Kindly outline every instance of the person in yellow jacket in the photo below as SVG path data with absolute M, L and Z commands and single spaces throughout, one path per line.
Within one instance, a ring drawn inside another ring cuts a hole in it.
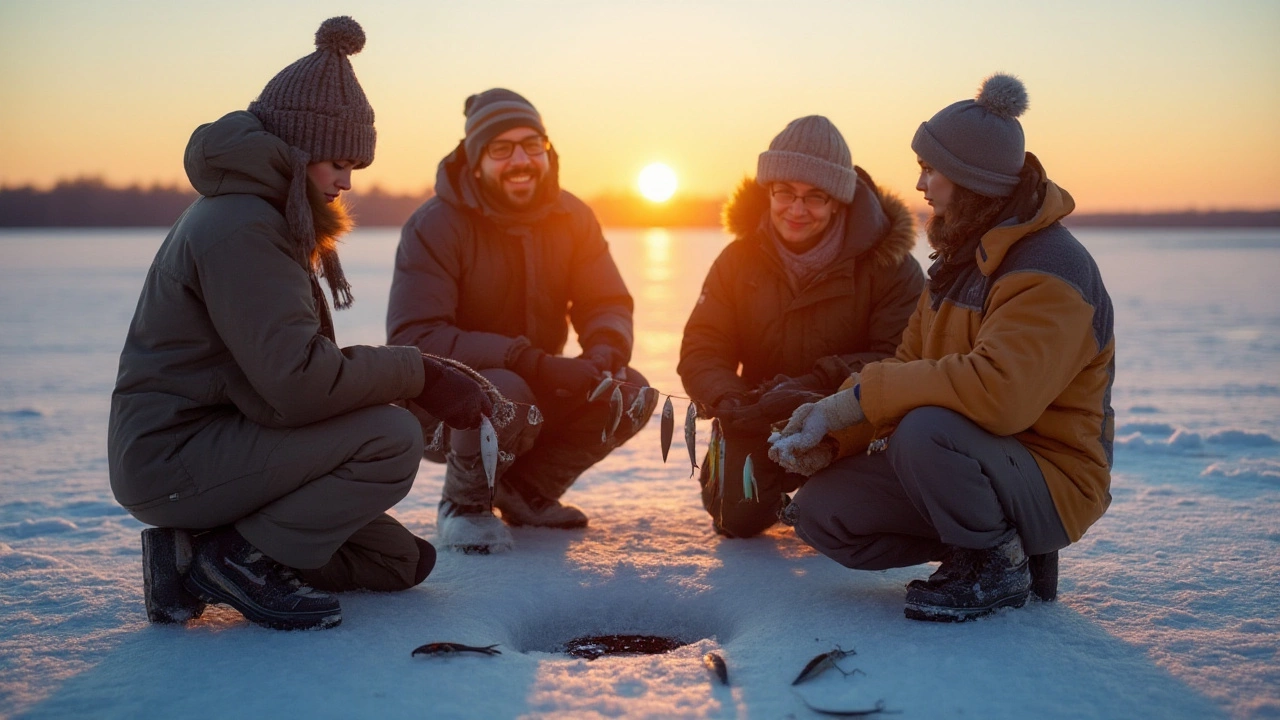
M 1026 88 L 1013 76 L 998 74 L 986 79 L 976 99 L 952 103 L 920 126 L 912 142 L 922 170 L 917 186 L 934 210 L 926 231 L 935 256 L 927 284 L 894 357 L 867 365 L 835 394 L 796 409 L 785 428 L 771 438 L 770 457 L 787 469 L 810 476 L 783 514 L 803 540 L 849 568 L 875 570 L 942 560 L 931 578 L 909 583 L 904 614 L 911 619 L 964 621 L 1004 607 L 1022 607 L 1031 593 L 1047 601 L 1056 597 L 1058 550 L 1078 540 L 1109 506 L 1114 420 L 1110 397 L 1115 368 L 1112 304 L 1094 259 L 1059 221 L 1075 208 L 1071 195 L 1048 179 L 1039 160 L 1027 151 L 1019 116 L 1028 108 Z

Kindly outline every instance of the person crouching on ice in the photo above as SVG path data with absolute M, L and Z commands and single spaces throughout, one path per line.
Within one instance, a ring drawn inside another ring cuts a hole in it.
M 824 116 L 806 116 L 790 122 L 759 157 L 756 178 L 745 180 L 723 211 L 727 227 L 736 237 L 713 263 L 684 331 L 678 370 L 688 394 L 718 420 L 724 436 L 724 457 L 702 463 L 700 479 L 703 505 L 712 516 L 714 530 L 727 537 L 751 537 L 776 524 L 778 511 L 804 478 L 785 471 L 766 456 L 771 424 L 785 421 L 797 406 L 831 394 L 864 363 L 892 356 L 925 282 L 919 264 L 909 253 L 917 238 L 912 213 L 898 197 L 877 187 L 867 173 L 853 165 L 850 150 L 838 129 Z M 751 456 L 758 496 L 746 499 L 742 482 L 717 482 L 709 468 L 722 466 L 724 478 L 742 478 L 746 457 Z
M 912 142 L 921 169 L 917 187 L 934 210 L 926 231 L 937 261 L 894 358 L 866 365 L 839 393 L 798 408 L 771 445 L 771 457 L 790 470 L 812 475 L 785 513 L 803 541 L 849 568 L 875 570 L 942 561 L 930 578 L 909 583 L 904 614 L 909 618 L 936 621 L 964 621 L 1004 607 L 1021 607 L 1032 592 L 1043 601 L 1056 597 L 1058 550 L 1079 539 L 1109 506 L 1114 419 L 1109 397 L 1115 371 L 1112 304 L 1093 258 L 1059 221 L 1075 208 L 1071 195 L 1050 181 L 1036 156 L 1025 152 L 1023 130 L 1017 119 L 1027 108 L 1026 90 L 1018 79 L 998 73 L 985 81 L 976 99 L 952 103 L 920 126 Z M 863 453 L 872 437 L 888 441 L 883 452 Z
M 199 196 L 172 228 L 150 266 L 122 352 L 110 413 L 108 445 L 110 481 L 116 499 L 138 520 L 157 527 L 142 531 L 144 592 L 148 616 L 154 622 L 181 622 L 201 614 L 207 602 L 230 605 L 257 624 L 279 629 L 330 628 L 342 621 L 338 599 L 324 591 L 405 589 L 422 582 L 435 564 L 435 549 L 384 512 L 408 494 L 420 464 L 423 441 L 419 423 L 408 410 L 389 404 L 409 399 L 454 427 L 477 427 L 494 402 L 466 373 L 410 347 L 338 346 L 319 276 L 323 276 L 339 309 L 352 299 L 336 253 L 337 238 L 351 227 L 338 196 L 350 188 L 351 171 L 369 166 L 375 154 L 374 114 L 346 58 L 364 47 L 364 32 L 352 18 L 340 17 L 324 21 L 316 35 L 317 50 L 277 73 L 252 104 L 195 130 L 186 150 L 184 167 Z

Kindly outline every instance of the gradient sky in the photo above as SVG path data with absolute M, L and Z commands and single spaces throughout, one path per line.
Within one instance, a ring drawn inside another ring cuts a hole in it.
M 854 159 L 882 185 L 915 201 L 915 157 L 908 145 L 917 125 L 947 104 L 973 95 L 984 76 L 998 70 L 1017 74 L 1028 86 L 1031 108 L 1022 119 L 1029 145 L 1056 181 L 1071 191 L 1082 211 L 1277 208 L 1280 196 L 1280 1 L 1029 2 L 857 2 L 849 0 L 543 2 L 479 0 L 451 3 L 357 2 L 0 0 L 0 186 L 49 185 L 60 179 L 93 175 L 114 183 L 185 183 L 181 151 L 195 126 L 247 105 L 276 71 L 313 50 L 313 32 L 326 17 L 350 13 L 364 26 L 369 44 L 352 62 L 377 115 L 377 160 L 354 181 L 398 192 L 420 191 L 432 182 L 436 164 L 461 138 L 466 95 L 494 86 L 514 88 L 536 104 L 562 157 L 562 185 L 582 196 L 633 190 L 640 169 L 656 160 L 673 166 L 685 193 L 722 196 L 754 169 L 757 155 L 793 117 L 828 115 L 847 137 Z

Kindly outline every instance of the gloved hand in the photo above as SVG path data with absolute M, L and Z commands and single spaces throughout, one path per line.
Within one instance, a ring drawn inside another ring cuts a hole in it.
M 764 393 L 755 403 L 743 405 L 725 414 L 719 416 L 726 429 L 734 432 L 764 434 L 769 433 L 772 424 L 788 417 L 799 405 L 820 401 L 823 396 L 815 392 L 803 389 L 798 383 L 787 381 Z
M 801 455 L 818 445 L 831 430 L 849 427 L 865 419 L 860 406 L 860 386 L 855 373 L 855 383 L 852 387 L 813 403 L 806 403 L 795 410 L 784 429 L 770 437 L 770 457 L 785 467 L 784 460 L 794 464 Z
M 544 354 L 539 363 L 534 389 L 536 394 L 553 393 L 560 398 L 579 397 L 585 398 L 603 377 L 603 373 L 590 361 L 580 358 L 573 358 Z
M 537 348 L 525 346 L 508 366 L 526 381 L 537 396 L 545 398 L 554 396 L 564 398 L 580 395 L 585 398 L 604 376 L 589 360 L 551 355 Z
M 785 455 L 771 447 L 769 451 L 769 457 L 789 472 L 799 474 L 808 477 L 829 465 L 835 458 L 837 451 L 836 443 L 830 438 L 825 438 L 820 443 L 809 449 L 797 453 Z
M 708 415 L 711 417 L 721 419 L 722 424 L 736 411 L 747 402 L 747 396 L 743 393 L 730 392 L 724 395 L 711 406 Z
M 482 416 L 490 416 L 493 411 L 493 404 L 484 388 L 470 376 L 442 362 L 438 358 L 424 353 L 422 357 L 425 379 L 423 390 L 412 400 L 430 414 L 455 429 L 473 429 L 479 427 Z
M 579 357 L 591 363 L 602 373 L 607 371 L 616 375 L 626 364 L 627 360 L 625 352 L 609 343 L 600 343 L 587 348 Z

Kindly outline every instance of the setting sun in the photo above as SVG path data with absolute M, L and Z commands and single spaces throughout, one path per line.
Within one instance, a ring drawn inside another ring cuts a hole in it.
M 665 202 L 673 195 L 678 185 L 678 181 L 675 173 L 668 165 L 661 163 L 652 163 L 643 169 L 638 178 L 638 186 L 641 194 L 647 199 L 654 202 Z

